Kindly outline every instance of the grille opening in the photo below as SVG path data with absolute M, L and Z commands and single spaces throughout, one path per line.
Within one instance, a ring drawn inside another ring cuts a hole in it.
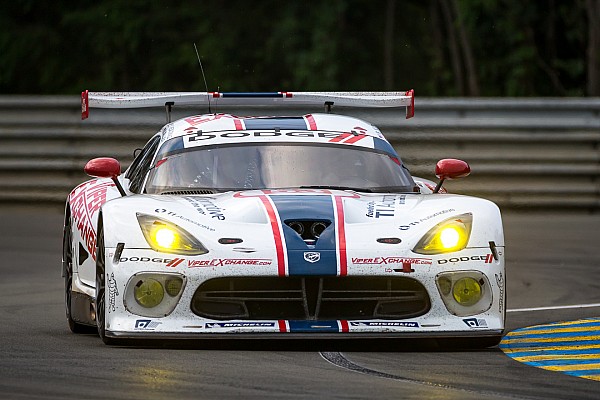
M 430 299 L 423 285 L 414 279 L 405 277 L 314 277 L 228 277 L 211 279 L 200 285 L 194 294 L 191 305 L 192 311 L 198 316 L 217 320 L 240 319 L 253 320 L 276 319 L 307 320 L 360 319 L 403 319 L 423 315 L 430 310 Z

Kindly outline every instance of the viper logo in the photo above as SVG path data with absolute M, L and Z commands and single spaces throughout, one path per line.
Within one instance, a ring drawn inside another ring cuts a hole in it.
M 314 263 L 318 262 L 320 259 L 320 253 L 318 252 L 305 252 L 304 254 L 304 258 L 307 262 Z

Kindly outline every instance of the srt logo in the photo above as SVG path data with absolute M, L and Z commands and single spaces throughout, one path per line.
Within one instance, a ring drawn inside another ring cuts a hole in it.
M 467 319 L 463 319 L 464 323 L 471 328 L 487 328 L 487 323 L 485 319 L 469 318 Z
M 318 252 L 305 252 L 304 254 L 304 258 L 307 262 L 314 263 L 318 262 L 320 259 L 320 253 Z
M 161 322 L 158 322 L 147 319 L 141 319 L 135 321 L 135 329 L 149 330 L 153 330 L 161 324 Z

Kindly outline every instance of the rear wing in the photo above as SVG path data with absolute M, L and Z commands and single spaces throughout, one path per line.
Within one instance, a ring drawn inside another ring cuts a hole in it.
M 403 92 L 222 92 L 91 92 L 87 90 L 81 93 L 81 103 L 82 119 L 89 118 L 89 108 L 125 108 L 166 107 L 169 116 L 171 107 L 175 105 L 236 106 L 274 106 L 323 105 L 329 111 L 334 104 L 338 106 L 367 108 L 374 107 L 406 107 L 406 119 L 414 117 L 414 90 Z

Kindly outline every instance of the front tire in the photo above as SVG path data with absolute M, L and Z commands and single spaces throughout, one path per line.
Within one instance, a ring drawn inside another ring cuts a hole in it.
M 72 308 L 72 286 L 73 274 L 72 229 L 71 220 L 70 216 L 67 216 L 63 238 L 63 271 L 65 282 L 65 312 L 68 325 L 71 332 L 78 334 L 84 334 L 95 333 L 96 329 L 92 326 L 79 323 L 73 319 Z

